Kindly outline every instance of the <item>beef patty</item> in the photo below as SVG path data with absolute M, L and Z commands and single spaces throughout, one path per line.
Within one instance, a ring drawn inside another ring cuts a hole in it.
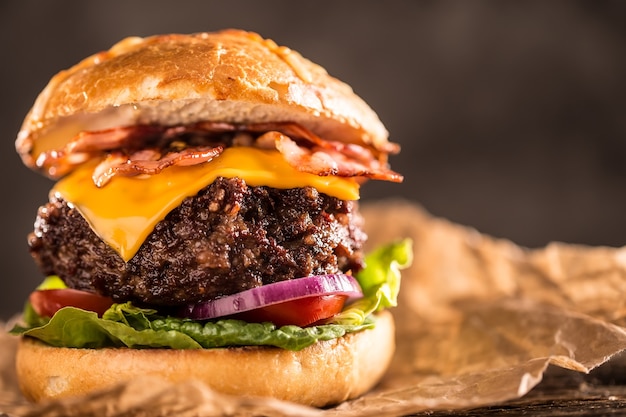
M 362 246 L 366 238 L 361 228 L 362 220 L 355 202 L 342 200 L 320 193 L 312 187 L 289 189 L 247 186 L 244 180 L 219 178 L 194 196 L 187 198 L 158 224 L 132 259 L 126 262 L 110 247 L 98 237 L 78 211 L 61 199 L 52 197 L 49 203 L 39 209 L 34 232 L 28 236 L 31 254 L 46 275 L 58 274 L 70 288 L 94 291 L 121 301 L 132 301 L 142 305 L 173 306 L 211 299 L 270 283 L 305 276 L 360 270 L 362 266 Z

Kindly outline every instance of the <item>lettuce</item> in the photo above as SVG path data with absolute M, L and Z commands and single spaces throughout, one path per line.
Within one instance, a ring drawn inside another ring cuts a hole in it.
M 325 324 L 303 328 L 291 325 L 278 327 L 271 323 L 249 323 L 244 321 L 228 319 L 213 321 L 203 321 L 163 316 L 156 310 L 136 307 L 130 302 L 112 305 L 100 319 L 96 313 L 72 307 L 63 307 L 51 318 L 40 317 L 27 302 L 24 313 L 25 326 L 16 325 L 10 333 L 33 337 L 53 346 L 80 348 L 93 348 L 114 347 L 192 349 L 238 346 L 273 346 L 290 350 L 300 350 L 318 341 L 335 339 L 349 333 L 375 327 L 375 318 L 372 313 L 396 305 L 400 282 L 400 270 L 410 264 L 412 251 L 410 239 L 379 248 L 365 258 L 366 267 L 356 277 L 362 288 L 364 297 L 349 305 L 339 314 Z M 64 288 L 64 283 L 57 277 L 49 277 L 38 289 Z
M 340 313 L 333 317 L 332 323 L 348 325 L 359 325 L 372 313 L 397 305 L 397 298 L 400 289 L 401 277 L 400 270 L 411 265 L 413 252 L 411 239 L 406 239 L 377 249 L 365 257 L 365 268 L 356 276 L 364 295 L 364 297 L 349 305 Z

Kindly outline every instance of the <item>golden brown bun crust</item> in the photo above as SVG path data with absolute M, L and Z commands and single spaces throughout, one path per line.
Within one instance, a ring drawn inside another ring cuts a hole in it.
M 324 68 L 304 58 L 298 53 L 253 33 L 236 30 L 186 35 L 176 34 L 124 39 L 107 51 L 93 55 L 53 77 L 41 93 L 24 121 L 16 143 L 16 148 L 27 165 L 34 168 L 36 158 L 43 151 L 60 148 L 82 130 L 99 130 L 122 126 L 151 123 L 166 125 L 182 124 L 208 120 L 241 123 L 288 121 L 299 122 L 322 138 L 366 145 L 376 151 L 386 149 L 388 133 L 372 109 L 344 83 L 328 75 Z
M 386 371 L 395 349 L 395 330 L 392 315 L 388 312 L 382 312 L 374 329 L 349 334 L 342 338 L 318 343 L 296 352 L 276 348 L 258 347 L 194 350 L 148 349 L 79 349 L 51 347 L 31 338 L 23 338 L 18 349 L 16 364 L 21 389 L 28 399 L 36 401 L 72 396 L 110 387 L 139 375 L 155 376 L 175 383 L 191 379 L 203 381 L 208 387 L 225 394 L 271 397 L 318 407 L 337 403 L 359 396 L 372 388 Z

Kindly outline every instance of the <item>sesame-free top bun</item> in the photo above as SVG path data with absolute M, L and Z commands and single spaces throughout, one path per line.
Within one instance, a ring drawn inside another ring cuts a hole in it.
M 373 110 L 346 84 L 329 75 L 324 68 L 304 58 L 298 53 L 254 33 L 236 30 L 226 30 L 210 33 L 160 35 L 144 38 L 132 37 L 120 41 L 109 50 L 95 54 L 53 77 L 38 97 L 23 123 L 15 146 L 27 166 L 37 169 L 36 160 L 41 152 L 59 149 L 82 131 L 94 131 L 138 124 L 178 125 L 204 121 L 221 121 L 233 123 L 282 122 L 298 122 L 324 139 L 365 145 L 376 153 L 385 154 L 389 148 L 388 133 Z
M 27 398 L 36 401 L 74 396 L 108 388 L 141 375 L 161 378 L 175 383 L 187 380 L 199 380 L 214 390 L 225 394 L 268 397 L 319 407 L 338 403 L 358 396 L 370 390 L 380 379 L 388 367 L 395 349 L 394 324 L 391 313 L 384 311 L 377 316 L 376 326 L 372 329 L 349 334 L 340 338 L 317 343 L 297 352 L 269 347 L 246 347 L 191 350 L 110 348 L 100 349 L 81 349 L 52 347 L 30 338 L 22 338 L 18 350 L 16 364 L 20 387 Z

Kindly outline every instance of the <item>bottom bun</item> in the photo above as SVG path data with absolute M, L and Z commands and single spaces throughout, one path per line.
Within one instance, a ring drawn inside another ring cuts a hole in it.
M 380 379 L 389 365 L 395 349 L 395 330 L 392 316 L 388 311 L 378 314 L 375 328 L 349 334 L 341 338 L 317 343 L 299 351 L 290 351 L 272 347 L 244 347 L 192 350 L 109 348 L 101 349 L 82 349 L 53 347 L 31 338 L 23 337 L 17 351 L 16 367 L 21 390 L 29 400 L 36 401 L 73 396 L 107 388 L 131 379 L 138 375 L 156 376 L 175 383 L 190 380 L 200 380 L 215 391 L 225 394 L 275 398 L 318 407 L 335 404 L 358 396 L 370 390 Z

